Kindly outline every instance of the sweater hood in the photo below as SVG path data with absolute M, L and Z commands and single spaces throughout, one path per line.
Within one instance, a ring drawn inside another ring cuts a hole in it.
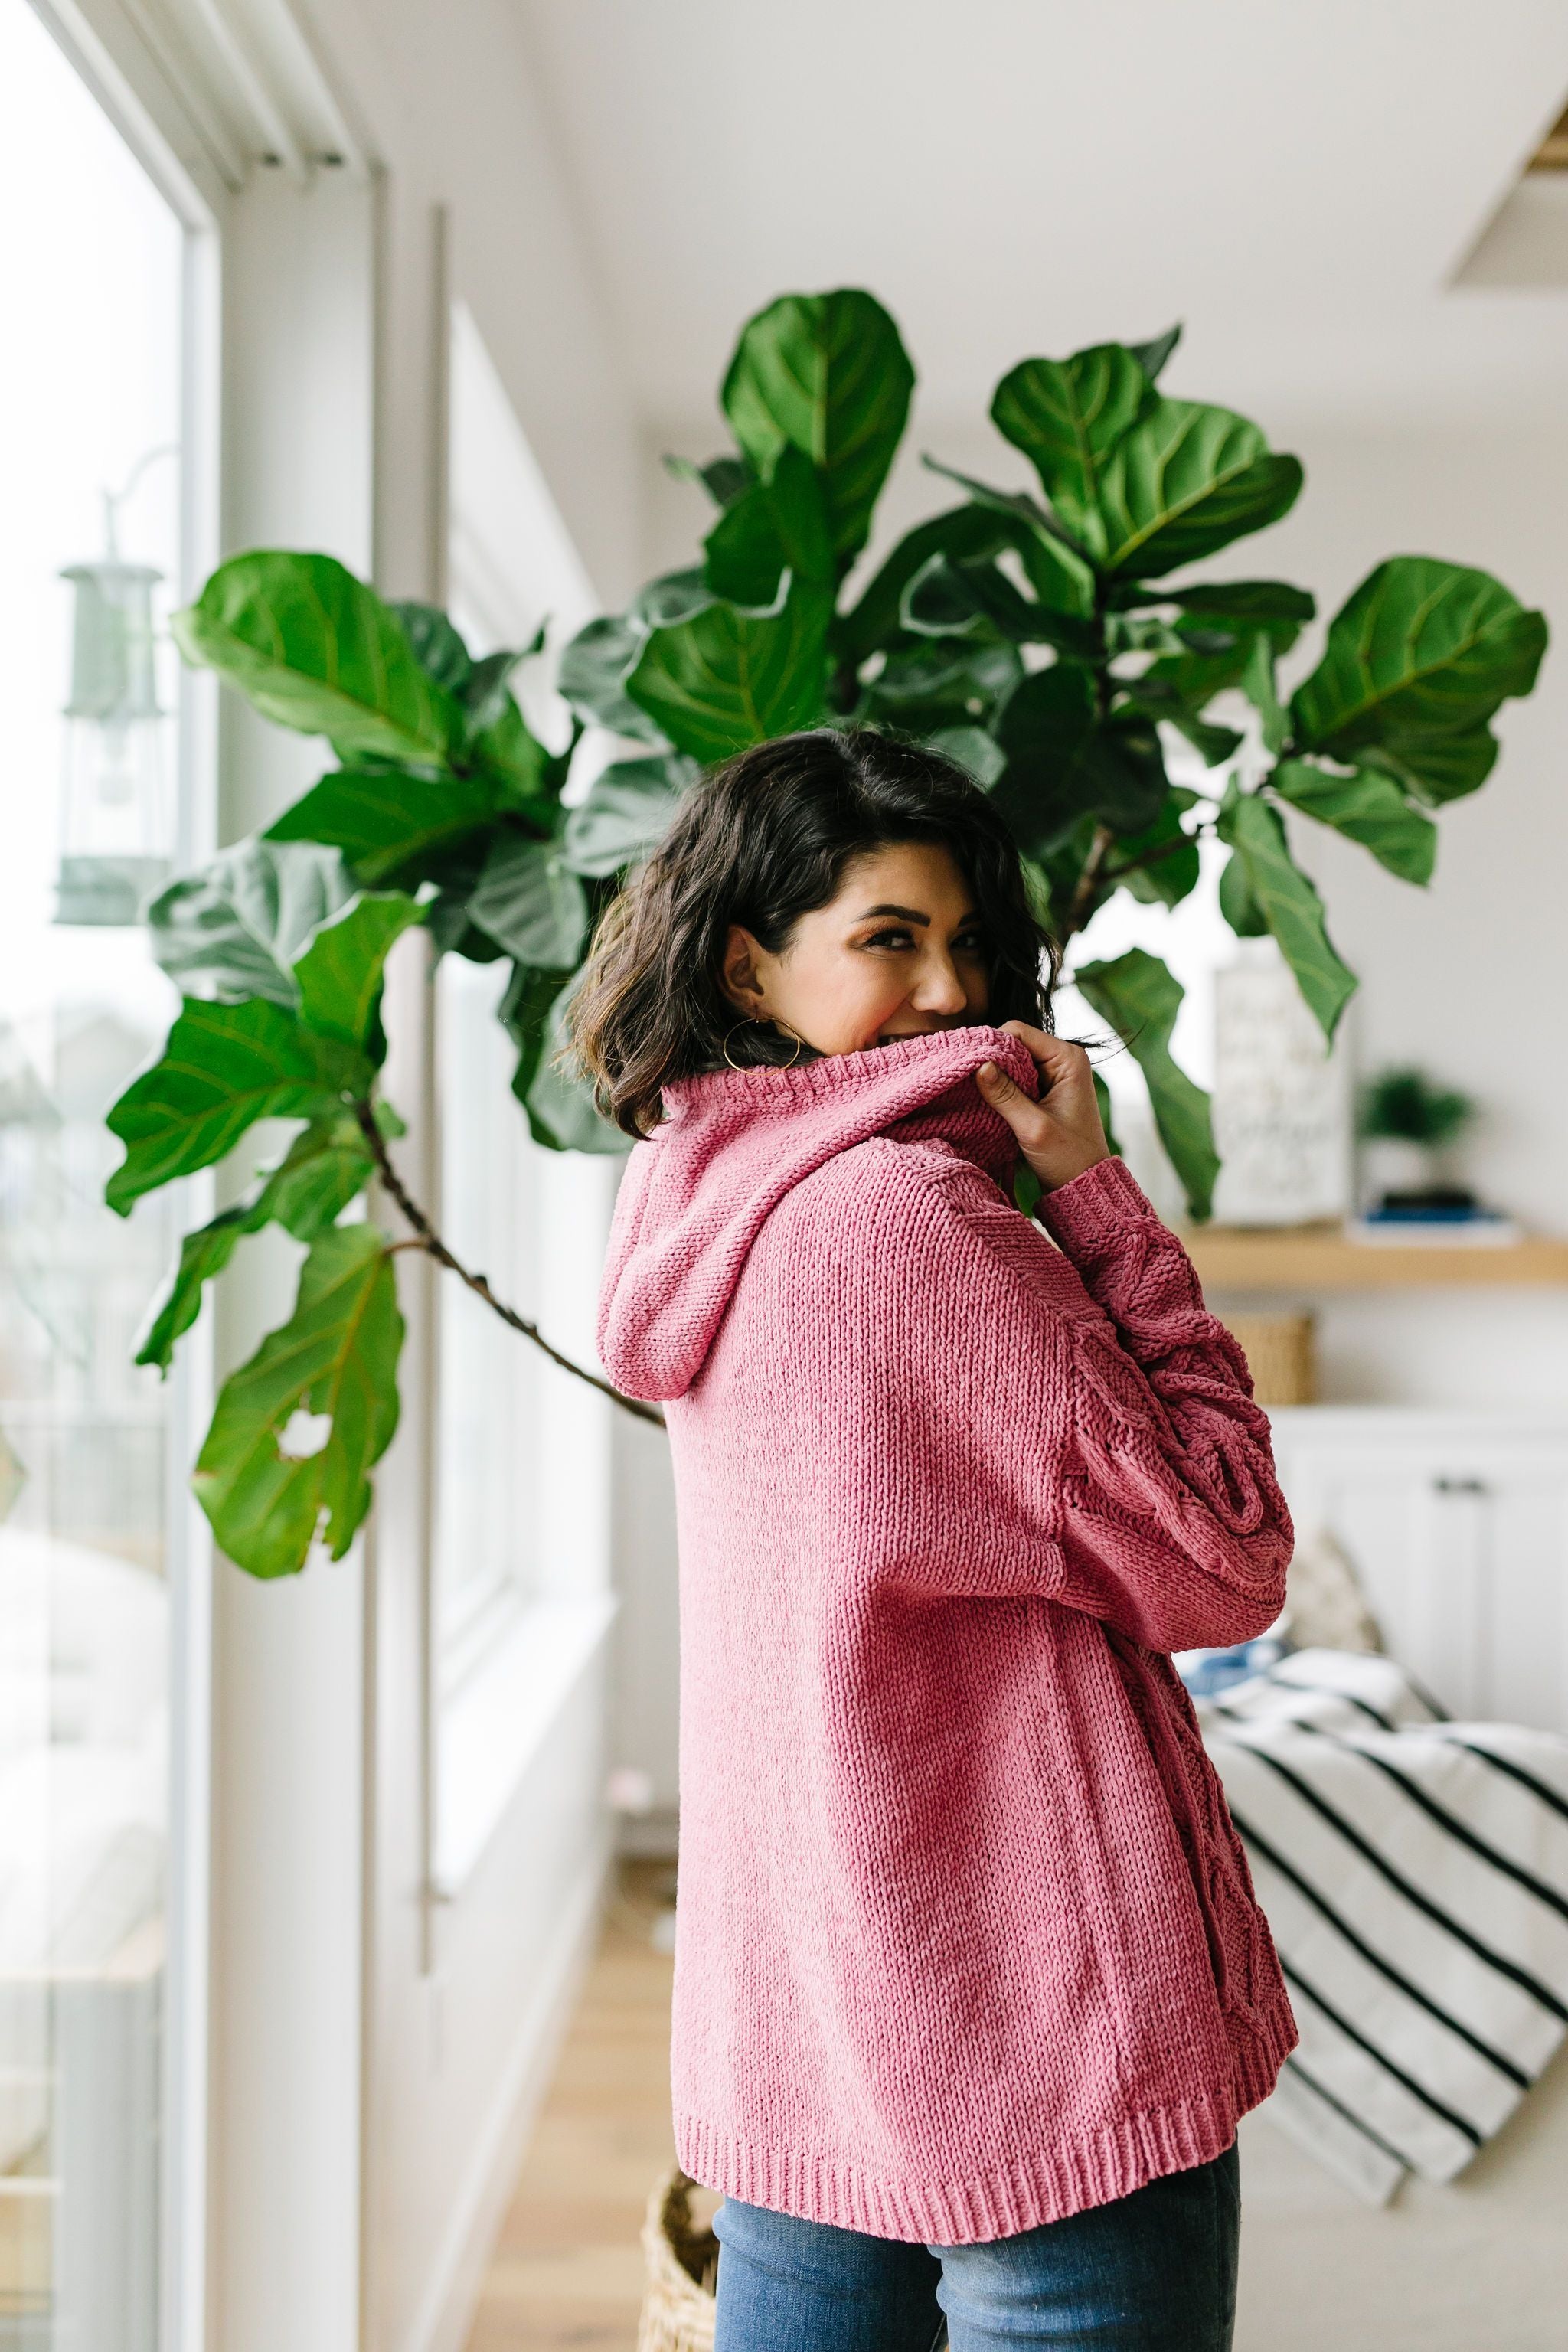
M 617 1201 L 599 1305 L 597 1344 L 605 1372 L 624 1392 L 651 1401 L 682 1396 L 701 1370 L 761 1225 L 789 1191 L 833 1157 L 879 1134 L 911 1142 L 945 1142 L 1006 1187 L 1018 1152 L 1011 1129 L 981 1095 L 973 1074 L 987 1060 L 994 1060 L 1033 1097 L 1039 1092 L 1037 1068 L 1022 1040 L 988 1024 L 974 1024 L 784 1068 L 728 1069 L 671 1083 L 663 1090 L 665 1118 L 629 1156 Z

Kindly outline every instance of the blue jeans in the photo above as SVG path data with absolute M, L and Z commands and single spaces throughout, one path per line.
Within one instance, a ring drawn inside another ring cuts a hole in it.
M 885 2240 L 726 2200 L 714 2221 L 720 2242 L 715 2352 L 931 2352 L 945 2340 L 954 2352 L 991 2352 L 991 2347 L 1095 2347 L 1095 2352 L 1229 2352 L 1234 2319 L 1240 2209 L 1237 2150 L 1234 2147 L 1210 2163 L 1155 2179 L 1129 2196 L 1010 2238 L 952 2248 Z

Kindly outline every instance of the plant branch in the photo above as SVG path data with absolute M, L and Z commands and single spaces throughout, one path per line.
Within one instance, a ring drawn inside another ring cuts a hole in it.
M 1068 905 L 1067 919 L 1058 945 L 1063 946 L 1083 926 L 1100 880 L 1102 869 L 1114 836 L 1110 827 L 1100 823 L 1097 827 L 1092 842 Z
M 1118 882 L 1130 874 L 1151 866 L 1200 838 L 1202 835 L 1211 832 L 1213 827 L 1202 826 L 1191 834 L 1184 833 L 1173 836 L 1138 856 L 1104 868 L 1100 878 L 1109 883 Z
M 537 1346 L 553 1363 L 599 1391 L 636 1416 L 663 1428 L 664 1415 L 652 1404 L 626 1395 L 603 1378 L 563 1355 L 544 1338 L 536 1325 L 498 1298 L 485 1276 L 469 1270 L 455 1255 L 406 1189 L 395 1169 L 369 1099 L 359 1099 L 353 1104 L 354 1116 L 373 1156 L 382 1185 L 413 1230 L 416 1242 L 393 1247 L 417 1246 L 453 1274 L 510 1328 Z

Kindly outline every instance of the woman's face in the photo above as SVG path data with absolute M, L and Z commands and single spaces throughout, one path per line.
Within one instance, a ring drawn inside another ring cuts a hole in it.
M 882 845 L 850 861 L 833 899 L 799 919 L 785 948 L 775 956 L 740 925 L 731 926 L 723 964 L 723 984 L 739 1014 L 758 1020 L 775 1020 L 825 1055 L 841 1055 L 983 1020 L 988 1006 L 987 950 L 970 891 L 947 848 L 936 844 L 903 843 Z

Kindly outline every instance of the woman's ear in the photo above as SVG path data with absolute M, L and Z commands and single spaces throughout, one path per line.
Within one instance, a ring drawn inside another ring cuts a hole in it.
M 721 968 L 721 979 L 724 992 L 741 1014 L 753 1020 L 765 1017 L 765 990 L 759 968 L 762 952 L 758 942 L 742 925 L 730 925 Z

